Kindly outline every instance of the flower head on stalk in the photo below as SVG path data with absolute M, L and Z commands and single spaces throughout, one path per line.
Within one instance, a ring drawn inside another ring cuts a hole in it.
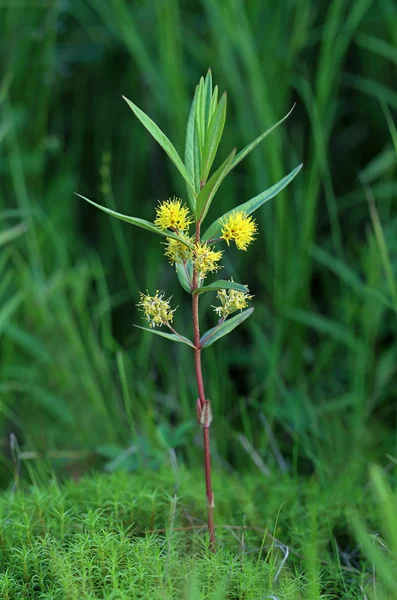
M 221 233 L 222 231 L 221 239 L 224 239 L 230 246 L 230 241 L 234 240 L 238 249 L 242 250 L 246 250 L 249 244 L 255 239 L 255 235 L 257 232 L 257 226 L 255 220 L 244 211 L 237 211 L 224 218 L 219 221 L 222 228 Z
M 231 289 L 232 290 L 220 289 L 217 294 L 217 298 L 221 301 L 221 306 L 213 307 L 216 313 L 222 318 L 227 318 L 229 315 L 238 310 L 242 310 L 248 307 L 247 301 L 252 299 L 254 297 L 246 293 Z
M 221 259 L 223 252 L 221 251 L 217 251 L 211 250 L 210 246 L 205 243 L 201 244 L 200 243 L 195 245 L 194 256 L 194 267 L 196 268 L 198 277 L 200 279 L 204 279 L 208 273 L 215 272 L 222 267 L 216 263 Z
M 171 265 L 178 263 L 182 263 L 188 260 L 193 258 L 193 250 L 188 246 L 181 241 L 179 241 L 173 238 L 166 238 L 166 249 L 164 254 L 168 259 Z M 194 238 L 187 235 L 189 234 L 182 232 L 178 235 L 185 240 L 191 242 L 193 245 Z
M 168 325 L 172 322 L 174 313 L 176 309 L 170 309 L 170 299 L 164 300 L 164 293 L 157 290 L 154 296 L 147 294 L 140 293 L 140 301 L 137 305 L 144 314 L 144 318 L 148 321 L 150 329 L 157 326 Z
M 189 209 L 183 204 L 181 199 L 174 197 L 173 199 L 169 199 L 160 203 L 160 204 L 156 209 L 156 217 L 154 224 L 162 230 L 169 229 L 181 231 L 184 231 L 188 229 L 193 220 L 189 213 Z

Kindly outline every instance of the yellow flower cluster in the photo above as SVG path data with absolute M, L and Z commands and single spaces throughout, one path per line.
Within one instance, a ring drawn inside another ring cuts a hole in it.
M 182 204 L 182 200 L 175 197 L 161 203 L 156 209 L 156 217 L 154 224 L 162 230 L 169 229 L 181 231 L 185 231 L 193 221 L 192 217 L 189 215 L 189 211 L 186 205 Z
M 196 244 L 194 252 L 194 267 L 196 268 L 199 279 L 204 279 L 208 273 L 215 272 L 221 268 L 217 263 L 221 259 L 223 252 L 221 251 L 215 251 L 211 250 L 210 246 L 204 243 L 202 244 Z
M 246 250 L 248 246 L 254 239 L 254 237 L 257 232 L 257 226 L 255 220 L 244 211 L 237 211 L 219 221 L 222 227 L 222 234 L 221 238 L 225 240 L 229 246 L 231 240 L 234 240 L 238 249 L 242 250 Z
M 187 246 L 181 242 L 172 238 L 167 238 L 166 249 L 164 253 L 172 265 L 176 263 L 180 263 L 192 261 L 197 273 L 199 279 L 203 279 L 211 272 L 215 272 L 222 267 L 216 263 L 222 258 L 223 251 L 213 251 L 208 244 L 204 243 L 194 245 L 194 249 Z M 193 243 L 195 238 L 190 238 L 187 234 L 181 233 L 180 236 Z
M 185 262 L 193 257 L 193 253 L 192 248 L 188 247 L 183 243 L 175 239 L 171 238 L 167 238 L 166 249 L 164 254 L 168 259 L 171 265 L 178 263 Z M 194 242 L 194 238 L 191 238 L 186 234 L 182 232 L 178 235 L 187 241 Z
M 155 296 L 151 296 L 147 294 L 140 293 L 141 300 L 137 305 L 144 314 L 150 328 L 163 325 L 167 325 L 172 322 L 174 313 L 176 309 L 171 309 L 169 303 L 170 299 L 166 300 L 163 300 L 164 294 L 157 290 Z
M 217 298 L 221 301 L 221 306 L 213 307 L 216 313 L 221 317 L 225 318 L 229 315 L 238 310 L 241 310 L 248 307 L 247 301 L 252 299 L 254 297 L 246 293 L 231 289 L 231 290 L 220 289 L 217 294 Z

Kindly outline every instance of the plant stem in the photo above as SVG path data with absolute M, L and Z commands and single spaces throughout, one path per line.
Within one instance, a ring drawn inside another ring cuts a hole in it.
M 211 476 L 211 466 L 210 437 L 209 430 L 210 422 L 205 422 L 201 424 L 203 429 L 205 474 L 207 503 L 208 529 L 210 541 L 210 547 L 211 551 L 215 551 L 214 505 L 214 497 L 212 489 Z M 200 409 L 203 410 L 206 404 L 201 362 L 200 334 L 199 321 L 199 294 L 192 294 L 192 311 L 194 335 L 194 342 L 195 348 L 194 352 L 196 377 L 198 390 Z M 193 269 L 193 290 L 198 288 L 198 278 L 196 268 Z M 200 243 L 200 222 L 197 222 L 196 229 L 196 243 Z

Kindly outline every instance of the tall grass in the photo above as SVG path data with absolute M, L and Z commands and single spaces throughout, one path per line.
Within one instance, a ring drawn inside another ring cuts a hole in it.
M 385 461 L 385 452 L 395 455 L 394 410 L 396 347 L 391 342 L 395 333 L 395 275 L 396 265 L 395 156 L 381 101 L 395 111 L 395 38 L 397 15 L 393 1 L 271 2 L 237 0 L 190 2 L 77 0 L 28 9 L 9 5 L 1 7 L 0 44 L 5 63 L 0 89 L 1 210 L 6 210 L 7 226 L 23 221 L 28 231 L 7 245 L 7 268 L 13 277 L 1 296 L 2 309 L 17 296 L 21 298 L 1 335 L 1 400 L 3 447 L 8 450 L 7 433 L 15 432 L 24 451 L 65 451 L 65 458 L 50 459 L 78 472 L 104 459 L 108 468 L 156 467 L 163 459 L 195 462 L 186 442 L 193 435 L 194 382 L 188 378 L 190 354 L 134 332 L 131 324 L 139 319 L 135 306 L 138 289 L 168 288 L 182 307 L 182 292 L 173 287 L 173 273 L 161 260 L 162 247 L 147 249 L 145 233 L 108 219 L 77 200 L 72 191 L 97 191 L 97 200 L 124 212 L 153 220 L 155 203 L 171 189 L 183 196 L 183 183 L 121 101 L 122 94 L 132 98 L 182 147 L 188 107 L 195 82 L 209 65 L 228 94 L 230 117 L 222 144 L 225 153 L 236 145 L 240 148 L 297 104 L 287 123 L 272 134 L 272 144 L 263 143 L 222 189 L 212 215 L 222 214 L 231 196 L 242 201 L 287 174 L 304 155 L 303 175 L 263 210 L 260 227 L 264 234 L 249 268 L 258 317 L 231 347 L 226 345 L 214 368 L 210 360 L 204 363 L 217 423 L 216 460 L 224 466 L 312 472 L 323 478 L 361 475 L 369 458 Z M 242 283 L 246 280 L 236 252 L 229 268 Z M 80 451 L 82 456 L 72 461 L 66 451 Z

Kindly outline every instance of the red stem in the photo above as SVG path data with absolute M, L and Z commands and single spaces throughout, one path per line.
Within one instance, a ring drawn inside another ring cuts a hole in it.
M 203 427 L 204 449 L 204 456 L 207 503 L 208 529 L 210 540 L 210 549 L 215 552 L 214 504 L 214 497 L 212 489 L 211 476 L 211 460 L 210 445 L 209 424 Z M 199 304 L 199 294 L 192 294 L 192 311 L 194 335 L 194 342 L 195 348 L 194 352 L 196 377 L 200 406 L 202 410 L 206 401 L 203 380 L 201 362 L 200 334 L 199 321 L 199 314 L 198 310 Z M 198 278 L 196 269 L 194 267 L 193 276 L 193 292 L 198 286 Z M 200 243 L 200 220 L 196 226 L 196 243 Z

